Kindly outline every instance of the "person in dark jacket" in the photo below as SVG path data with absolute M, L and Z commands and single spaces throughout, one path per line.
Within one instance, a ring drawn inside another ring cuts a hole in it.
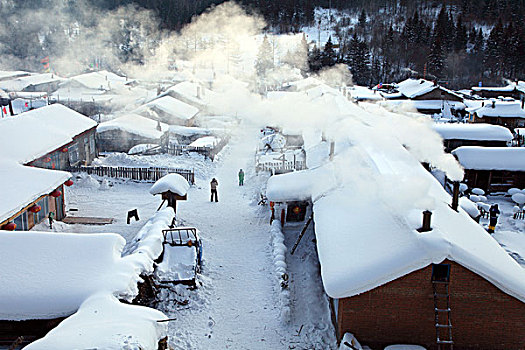
M 495 227 L 497 225 L 498 217 L 500 213 L 498 206 L 498 204 L 495 204 L 491 206 L 489 210 L 489 223 L 488 232 L 490 233 L 494 233 Z
M 212 203 L 215 197 L 215 202 L 218 202 L 218 196 L 217 192 L 218 182 L 214 177 L 210 183 L 211 193 L 211 198 L 210 200 Z
M 241 168 L 238 174 L 239 182 L 239 186 L 243 186 L 244 184 L 244 173 L 242 169 Z
M 48 215 L 49 225 L 50 229 L 52 229 L 52 227 L 54 220 L 55 215 L 54 212 L 50 211 Z

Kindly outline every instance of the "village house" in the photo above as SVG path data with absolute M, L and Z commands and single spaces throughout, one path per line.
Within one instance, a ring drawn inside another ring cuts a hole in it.
M 493 99 L 484 102 L 481 107 L 476 107 L 467 109 L 469 116 L 469 123 L 487 123 L 495 125 L 500 125 L 508 128 L 511 130 L 525 126 L 525 111 L 523 108 L 523 102 L 515 101 L 505 101 Z
M 166 91 L 159 95 L 159 97 L 170 96 L 176 99 L 192 106 L 198 109 L 202 112 L 210 113 L 210 100 L 217 94 L 214 92 L 206 88 L 201 84 L 193 82 L 186 81 L 175 85 L 167 89 Z
M 471 88 L 472 94 L 474 94 L 484 98 L 491 98 L 508 97 L 513 98 L 519 100 L 523 98 L 525 93 L 525 82 L 521 81 L 515 81 L 517 82 L 512 82 L 505 86 L 501 87 L 486 87 L 480 86 Z
M 127 114 L 106 122 L 101 123 L 97 128 L 97 140 L 100 151 L 121 152 L 127 152 L 133 147 L 140 144 L 155 144 L 159 145 L 164 132 L 168 130 L 169 126 L 167 124 L 134 114 Z
M 30 74 L 32 75 L 14 77 L 8 80 L 0 80 L 0 89 L 10 92 L 45 92 L 49 94 L 54 91 L 57 90 L 59 85 L 63 78 L 59 77 L 53 73 L 44 73 L 40 74 Z
M 385 137 L 379 151 L 373 143 L 358 146 L 346 143 L 335 147 L 333 161 L 328 161 L 327 142 L 307 148 L 307 158 L 312 165 L 310 169 L 271 177 L 268 181 L 266 195 L 273 202 L 311 201 L 312 205 L 314 228 L 322 281 L 325 291 L 331 300 L 335 327 L 340 340 L 346 332 L 352 333 L 360 342 L 374 348 L 381 348 L 393 344 L 416 344 L 432 350 L 452 347 L 456 349 L 522 349 L 524 344 L 525 324 L 525 270 L 477 223 L 448 195 L 438 181 L 419 164 L 399 142 Z M 367 128 L 356 123 L 352 125 L 365 140 Z M 392 184 L 405 190 L 391 189 Z M 525 164 L 521 157 L 517 163 Z
M 423 79 L 408 79 L 396 84 L 396 91 L 388 93 L 382 92 L 381 95 L 391 103 L 397 104 L 406 101 L 410 101 L 413 106 L 421 113 L 428 114 L 440 113 L 447 106 L 457 113 L 461 113 L 465 108 L 463 101 L 463 97 L 459 94 L 443 87 L 434 82 Z
M 71 174 L 66 172 L 35 168 L 21 165 L 14 161 L 10 160 L 2 160 L 0 170 L 0 187 L 5 198 L 0 204 L 0 229 L 21 231 L 28 230 L 37 224 L 47 219 L 49 213 L 53 211 L 56 220 L 62 220 L 65 216 L 64 189 L 64 185 L 72 185 Z
M 89 164 L 97 155 L 95 135 L 97 123 L 87 117 L 59 104 L 53 104 L 23 113 L 14 117 L 0 119 L 0 132 L 3 136 L 0 140 L 0 152 L 3 157 L 13 159 L 21 164 L 52 169 L 66 169 L 70 166 L 81 164 Z
M 512 187 L 525 188 L 525 148 L 521 147 L 485 147 L 465 146 L 455 149 L 452 153 L 458 160 L 465 170 L 465 181 L 470 188 L 480 188 L 488 192 L 505 192 Z
M 20 345 L 28 345 L 25 349 L 122 349 L 131 343 L 142 349 L 167 349 L 167 323 L 156 322 L 167 318 L 162 312 L 141 306 L 127 304 L 136 297 L 144 260 L 137 257 L 121 257 L 125 241 L 121 236 L 113 233 L 89 234 L 50 232 L 10 232 L 0 231 L 0 267 L 3 272 L 0 277 L 0 344 L 9 346 L 16 342 Z
M 152 101 L 136 109 L 132 113 L 138 114 L 151 119 L 165 123 L 169 125 L 178 125 L 190 127 L 194 125 L 196 116 L 199 112 L 199 109 L 170 96 L 163 96 Z
M 445 151 L 449 153 L 456 148 L 463 146 L 505 147 L 509 145 L 514 138 L 511 132 L 506 128 L 501 126 L 486 124 L 441 123 L 436 123 L 431 126 L 443 139 Z

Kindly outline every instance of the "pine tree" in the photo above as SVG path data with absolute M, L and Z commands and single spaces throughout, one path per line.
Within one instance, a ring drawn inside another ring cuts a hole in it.
M 273 52 L 272 46 L 269 41 L 267 36 L 265 35 L 262 43 L 260 46 L 255 65 L 255 69 L 259 77 L 265 77 L 268 71 L 274 67 Z
M 308 59 L 308 64 L 310 71 L 314 72 L 318 72 L 322 68 L 321 59 L 321 53 L 320 49 L 316 46 L 314 46 L 312 50 L 309 52 Z
M 440 37 L 436 35 L 432 43 L 429 56 L 428 57 L 428 72 L 436 76 L 440 76 L 443 70 L 444 66 L 444 52 Z
M 467 31 L 462 21 L 462 17 L 461 14 L 458 18 L 456 26 L 455 36 L 454 43 L 454 48 L 456 52 L 461 52 L 465 50 L 466 48 L 467 42 L 468 40 Z
M 330 67 L 334 65 L 335 65 L 337 57 L 332 44 L 331 35 L 325 45 L 323 52 L 321 54 L 321 63 L 322 67 Z

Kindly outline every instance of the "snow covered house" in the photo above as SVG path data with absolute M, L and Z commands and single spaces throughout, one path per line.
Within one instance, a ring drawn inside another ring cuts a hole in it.
M 3 159 L 0 162 L 0 189 L 3 194 L 4 199 L 0 202 L 0 229 L 21 231 L 30 229 L 37 224 L 45 220 L 50 212 L 55 212 L 55 220 L 61 220 L 65 216 L 64 191 L 63 184 L 69 185 L 70 174 L 66 172 L 42 169 L 20 165 L 16 161 Z
M 0 80 L 0 88 L 7 91 L 20 92 L 47 92 L 48 94 L 58 89 L 59 85 L 64 79 L 60 77 L 53 73 L 43 73 L 41 74 L 33 74 L 26 76 L 20 76 L 12 79 L 6 80 Z
M 151 119 L 165 123 L 169 125 L 193 126 L 196 117 L 199 112 L 199 109 L 170 96 L 163 96 L 152 101 L 138 108 L 132 112 Z
M 140 144 L 155 144 L 160 145 L 160 140 L 164 132 L 168 130 L 168 125 L 157 121 L 134 114 L 128 114 L 100 124 L 97 128 L 97 140 L 100 151 L 123 152 L 127 152 L 133 147 Z
M 525 111 L 523 108 L 523 104 L 518 101 L 503 101 L 494 99 L 487 101 L 480 107 L 467 109 L 469 116 L 469 121 L 472 123 L 487 123 L 497 125 L 501 125 L 513 130 L 513 129 L 525 126 Z
M 521 147 L 507 147 L 503 148 L 497 147 L 485 147 L 465 146 L 455 149 L 452 153 L 458 160 L 465 170 L 465 180 L 469 187 L 473 188 L 477 187 L 489 192 L 501 191 L 505 192 L 512 187 L 525 188 L 525 148 Z
M 168 324 L 156 322 L 167 318 L 161 312 L 143 307 L 120 304 L 119 299 L 130 303 L 138 293 L 138 284 L 144 259 L 137 255 L 121 257 L 125 241 L 121 236 L 112 233 L 90 234 L 35 232 L 11 232 L 0 231 L 0 267 L 3 272 L 0 276 L 0 339 L 8 345 L 22 336 L 24 345 L 46 335 L 30 345 L 26 349 L 67 349 L 78 348 L 121 349 L 130 346 L 143 349 L 164 349 L 166 333 Z
M 314 228 L 323 286 L 332 303 L 334 320 L 339 339 L 347 332 L 353 333 L 360 342 L 374 348 L 382 348 L 391 344 L 419 344 L 428 349 L 438 349 L 452 342 L 455 349 L 523 349 L 525 326 L 525 270 L 480 226 L 463 209 L 452 210 L 450 197 L 443 188 L 399 142 L 385 133 L 379 143 L 374 136 L 373 116 L 368 116 L 366 126 L 352 118 L 332 127 L 340 132 L 346 124 L 348 132 L 337 139 L 333 161 L 328 160 L 328 143 L 324 142 L 306 147 L 309 170 L 273 176 L 268 180 L 266 196 L 274 202 L 309 201 L 313 203 Z
M 169 88 L 163 93 L 158 97 L 170 96 L 176 99 L 192 106 L 202 111 L 209 111 L 210 98 L 214 97 L 216 94 L 215 92 L 206 88 L 202 85 L 194 82 L 185 81 L 175 85 Z
M 59 104 L 54 104 L 23 113 L 15 117 L 0 119 L 0 153 L 4 159 L 12 159 L 21 164 L 52 169 L 66 169 L 71 166 L 81 163 L 88 164 L 95 158 L 97 153 L 95 135 L 97 123 L 87 117 Z
M 506 128 L 501 126 L 486 124 L 477 124 L 438 123 L 433 124 L 433 128 L 443 139 L 446 152 L 450 152 L 455 149 L 462 146 L 474 146 L 497 147 L 505 147 L 512 141 L 513 137 L 512 133 Z
M 484 98 L 488 98 L 509 97 L 520 100 L 524 96 L 525 92 L 525 82 L 521 81 L 515 81 L 517 82 L 512 82 L 502 87 L 471 87 L 472 93 Z
M 434 82 L 423 79 L 408 79 L 396 84 L 396 92 L 390 93 L 380 93 L 384 98 L 394 103 L 398 103 L 409 100 L 420 113 L 430 114 L 439 113 L 443 111 L 445 104 L 449 106 L 452 110 L 459 111 L 463 111 L 465 107 L 462 96 L 452 91 L 441 86 Z

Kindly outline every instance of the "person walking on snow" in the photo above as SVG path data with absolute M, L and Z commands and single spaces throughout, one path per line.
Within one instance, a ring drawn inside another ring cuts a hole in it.
M 210 200 L 212 203 L 215 196 L 215 202 L 218 202 L 218 197 L 217 190 L 218 182 L 214 177 L 210 183 L 211 191 L 211 198 Z
M 239 186 L 243 186 L 244 184 L 244 173 L 242 169 L 241 168 L 238 174 L 239 180 Z
M 52 225 L 54 220 L 54 212 L 50 211 L 48 215 L 49 225 L 50 229 L 52 229 Z
M 489 217 L 490 215 L 488 231 L 490 233 L 494 233 L 495 227 L 497 223 L 498 219 L 498 216 L 500 213 L 498 206 L 498 204 L 495 204 L 491 206 L 489 210 Z

